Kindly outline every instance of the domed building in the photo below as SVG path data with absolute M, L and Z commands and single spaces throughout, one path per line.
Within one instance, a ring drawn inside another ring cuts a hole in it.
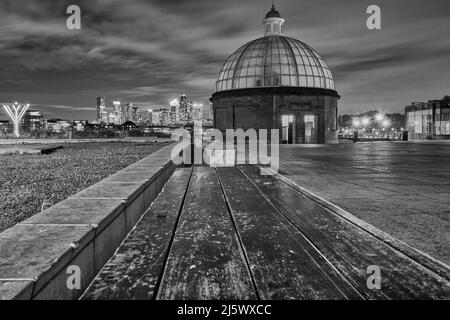
M 230 56 L 221 68 L 216 84 L 216 91 L 210 99 L 213 107 L 215 128 L 222 130 L 231 129 L 280 129 L 280 142 L 293 144 L 314 143 L 337 143 L 337 108 L 339 96 L 335 89 L 333 77 L 323 58 L 312 48 L 303 42 L 283 35 L 282 28 L 285 21 L 273 5 L 264 20 L 265 36 L 252 41 L 239 48 Z

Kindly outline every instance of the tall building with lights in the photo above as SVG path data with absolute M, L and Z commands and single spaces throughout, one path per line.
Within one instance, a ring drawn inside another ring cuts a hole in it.
M 110 123 L 112 123 L 116 125 L 122 124 L 120 121 L 120 112 L 121 102 L 116 100 L 115 100 L 113 102 L 113 110 L 110 115 Z
M 180 122 L 179 113 L 180 105 L 178 99 L 174 99 L 174 100 L 170 102 L 170 112 L 171 124 L 174 125 Z
M 109 119 L 108 118 L 107 112 L 106 109 L 106 101 L 105 97 L 97 97 L 96 109 L 97 113 L 97 121 L 98 123 L 102 122 L 107 123 Z
M 192 117 L 193 103 L 187 99 L 186 95 L 181 95 L 179 101 L 179 105 L 180 105 L 179 109 L 180 119 L 180 123 L 184 124 L 188 124 L 192 123 Z
M 316 50 L 303 42 L 287 36 L 283 35 L 283 25 L 285 21 L 273 5 L 263 20 L 265 35 L 244 45 L 235 51 L 222 66 L 217 79 L 215 92 L 210 99 L 213 105 L 214 119 L 214 126 L 220 130 L 233 129 L 280 129 L 280 140 L 285 143 L 337 143 L 337 115 L 339 95 L 335 89 L 333 77 L 326 63 Z
M 120 124 L 121 124 L 125 123 L 128 119 L 127 117 L 127 113 L 128 105 L 126 104 L 121 104 L 119 108 L 119 120 Z
M 195 104 L 194 102 L 192 109 L 192 121 L 202 121 L 203 119 L 203 105 L 201 104 Z
M 167 109 L 161 109 L 161 119 L 160 124 L 163 126 L 169 126 L 171 123 L 171 115 L 169 110 Z
M 131 110 L 130 120 L 136 124 L 137 124 L 139 119 L 138 110 L 139 110 L 138 106 L 135 105 L 130 103 L 130 112 Z

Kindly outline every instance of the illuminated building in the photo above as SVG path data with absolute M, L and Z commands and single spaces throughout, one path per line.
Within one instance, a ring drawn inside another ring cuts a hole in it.
M 152 112 L 152 117 L 151 124 L 157 126 L 159 126 L 161 123 L 161 112 L 156 110 Z
M 27 110 L 24 114 L 24 115 L 21 121 L 23 129 L 29 131 L 38 130 L 45 127 L 43 112 L 39 110 Z
M 86 120 L 74 120 L 73 122 L 73 126 L 76 131 L 84 131 L 84 128 L 88 125 L 88 121 Z
M 121 102 L 119 101 L 113 101 L 113 111 L 110 115 L 110 123 L 117 124 L 115 125 L 121 124 L 120 112 L 121 110 Z
M 180 122 L 179 113 L 180 105 L 178 100 L 176 99 L 174 99 L 174 100 L 170 102 L 170 110 L 171 124 L 174 125 Z
M 58 119 L 49 119 L 46 124 L 47 130 L 51 132 L 59 133 L 63 132 L 68 129 L 72 126 L 70 122 L 68 120 Z
M 108 117 L 106 109 L 106 101 L 105 97 L 97 97 L 97 103 L 96 107 L 97 113 L 97 121 L 98 123 L 102 122 L 107 123 L 108 121 Z
M 138 123 L 138 106 L 134 105 L 131 102 L 130 105 L 130 112 L 131 110 L 130 120 L 136 124 Z
M 208 121 L 213 120 L 213 113 L 212 104 L 203 107 L 203 118 Z
M 12 126 L 9 120 L 0 120 L 0 134 L 7 134 L 10 130 L 11 132 Z
M 406 129 L 408 132 L 408 136 L 409 140 L 450 140 L 450 96 L 446 96 L 439 100 L 431 100 L 427 102 L 415 102 L 410 105 L 405 107 L 406 119 Z
M 171 115 L 169 110 L 167 109 L 162 109 L 161 112 L 161 126 L 170 126 L 171 124 Z
M 192 111 L 192 121 L 202 121 L 203 119 L 203 105 L 201 104 L 193 104 Z
M 335 90 L 333 77 L 324 60 L 315 49 L 300 41 L 283 35 L 282 27 L 285 21 L 273 5 L 264 20 L 265 36 L 249 42 L 241 47 L 230 56 L 221 68 L 216 84 L 216 90 L 211 99 L 214 115 L 214 126 L 223 131 L 227 129 L 280 129 L 280 140 L 286 143 L 337 143 L 337 115 L 339 95 Z
M 186 95 L 181 95 L 179 101 L 179 106 L 180 104 L 179 111 L 180 123 L 184 124 L 188 124 L 192 123 L 192 113 L 193 103 L 187 99 Z

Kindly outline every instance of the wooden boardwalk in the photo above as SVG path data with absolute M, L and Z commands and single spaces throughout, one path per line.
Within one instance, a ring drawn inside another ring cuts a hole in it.
M 152 205 L 84 294 L 83 299 L 418 299 L 422 298 L 445 299 L 450 298 L 448 269 L 444 267 L 435 269 L 393 246 L 388 240 L 379 238 L 310 198 L 278 176 L 262 176 L 258 166 L 213 169 L 208 167 L 180 168 L 176 170 Z M 381 289 L 369 289 L 367 268 L 374 265 L 379 266 L 381 273 Z

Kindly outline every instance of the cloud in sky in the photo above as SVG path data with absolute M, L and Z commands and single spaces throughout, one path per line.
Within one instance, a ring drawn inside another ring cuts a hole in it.
M 183 92 L 198 102 L 206 103 L 213 92 L 215 79 L 223 62 L 240 46 L 262 35 L 262 19 L 270 7 L 272 1 L 250 0 L 167 0 L 161 1 L 123 0 L 34 0 L 26 1 L 0 0 L 0 101 L 21 101 L 40 106 L 46 113 L 60 117 L 95 119 L 95 97 L 101 95 L 109 99 L 163 105 Z M 341 113 L 377 108 L 398 111 L 411 101 L 439 98 L 449 93 L 450 73 L 450 42 L 448 36 L 450 29 L 450 2 L 446 0 L 415 0 L 377 1 L 382 10 L 382 30 L 370 31 L 366 28 L 366 9 L 372 2 L 364 0 L 277 0 L 276 6 L 286 20 L 285 34 L 302 40 L 318 50 L 328 63 L 335 77 L 337 88 L 342 97 L 340 103 Z M 71 4 L 80 5 L 82 12 L 82 30 L 72 31 L 66 29 L 66 7 Z

